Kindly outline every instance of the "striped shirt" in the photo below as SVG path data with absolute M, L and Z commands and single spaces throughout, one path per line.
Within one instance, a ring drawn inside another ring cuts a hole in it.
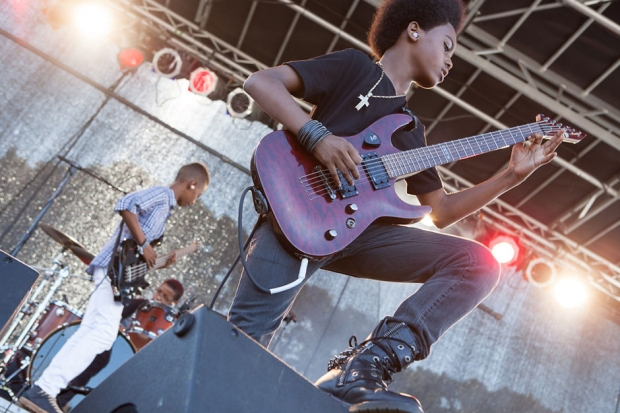
M 166 221 L 170 216 L 173 210 L 177 205 L 174 193 L 170 187 L 158 186 L 131 193 L 120 199 L 115 206 L 115 211 L 118 212 L 125 210 L 135 214 L 138 218 L 139 223 L 146 237 L 147 241 L 151 242 L 157 239 L 163 235 Z M 119 225 L 111 237 L 93 260 L 86 270 L 88 274 L 93 275 L 95 266 L 107 268 L 112 256 L 113 252 L 118 237 Z M 123 225 L 123 233 L 120 238 L 122 243 L 123 239 L 134 238 L 126 225 Z

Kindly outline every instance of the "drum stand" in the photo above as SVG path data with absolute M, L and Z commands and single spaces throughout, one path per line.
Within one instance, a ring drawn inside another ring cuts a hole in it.
M 19 368 L 15 371 L 6 376 L 6 367 L 16 355 L 18 351 L 22 349 L 34 324 L 38 321 L 40 316 L 46 309 L 53 296 L 59 288 L 62 283 L 70 274 L 62 259 L 66 250 L 64 247 L 61 252 L 54 258 L 53 265 L 51 269 L 45 269 L 45 275 L 28 301 L 23 307 L 13 321 L 7 332 L 0 342 L 0 350 L 4 351 L 4 355 L 3 360 L 0 360 L 0 389 L 4 390 L 9 394 L 11 398 L 15 399 L 16 395 L 8 385 L 12 380 L 26 369 L 30 363 L 30 356 L 21 360 Z M 17 329 L 24 316 L 32 315 L 13 345 L 5 346 L 11 335 Z M 55 280 L 50 289 L 41 302 L 37 303 L 36 300 L 50 280 L 56 273 L 58 276 Z M 35 312 L 31 314 L 31 308 L 36 306 Z
M 26 337 L 29 334 L 30 330 L 40 315 L 44 312 L 52 298 L 62 283 L 69 275 L 69 271 L 62 260 L 66 250 L 64 248 L 54 259 L 52 268 L 45 270 L 45 276 L 39 284 L 26 305 L 21 310 L 12 323 L 10 328 L 0 342 L 0 348 L 7 348 L 11 350 L 8 353 L 22 348 L 25 343 Z M 15 330 L 25 315 L 30 314 L 30 307 L 36 306 L 37 307 L 34 313 L 13 346 L 4 347 L 10 336 Z M 38 297 L 54 274 L 60 275 L 56 279 L 51 288 L 44 298 L 40 303 L 35 302 Z M 3 362 L 8 362 L 7 356 Z

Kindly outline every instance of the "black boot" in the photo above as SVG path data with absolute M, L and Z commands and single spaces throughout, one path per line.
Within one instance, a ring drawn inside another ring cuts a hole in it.
M 315 384 L 321 389 L 351 405 L 349 412 L 388 413 L 423 413 L 422 407 L 415 397 L 388 390 L 388 384 L 392 382 L 394 373 L 402 371 L 406 366 L 412 363 L 417 352 L 415 345 L 415 339 L 412 332 L 405 323 L 391 321 L 384 319 L 377 327 L 370 337 L 358 346 L 354 335 L 349 343 L 350 348 L 330 360 L 327 373 L 318 380 Z

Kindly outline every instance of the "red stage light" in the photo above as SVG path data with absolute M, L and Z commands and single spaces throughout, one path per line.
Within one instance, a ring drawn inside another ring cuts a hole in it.
M 121 51 L 117 56 L 121 69 L 132 69 L 136 68 L 142 64 L 144 60 L 143 54 L 140 50 L 133 48 L 129 48 Z
M 189 86 L 190 91 L 202 95 L 206 96 L 213 92 L 217 85 L 218 78 L 216 74 L 208 69 L 203 67 L 201 67 L 191 72 L 189 80 L 190 81 Z
M 500 264 L 510 265 L 517 261 L 519 254 L 519 247 L 517 243 L 514 238 L 505 235 L 501 235 L 494 238 L 490 241 L 488 246 L 494 256 Z

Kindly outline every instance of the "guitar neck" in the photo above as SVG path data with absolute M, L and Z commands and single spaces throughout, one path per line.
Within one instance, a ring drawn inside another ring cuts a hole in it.
M 175 250 L 165 255 L 159 256 L 156 260 L 156 264 L 153 269 L 161 268 L 165 265 L 172 256 L 176 254 L 176 257 L 179 258 L 194 252 L 197 250 L 196 244 L 192 244 L 187 246 L 180 249 Z
M 193 243 L 187 246 L 173 251 L 167 254 L 158 256 L 156 259 L 155 265 L 151 268 L 148 268 L 147 271 L 161 268 L 165 266 L 168 261 L 175 253 L 177 258 L 180 258 L 184 256 L 197 251 L 197 243 Z M 145 263 L 137 265 L 143 265 L 146 267 Z
M 539 122 L 527 124 L 503 130 L 491 132 L 447 142 L 381 156 L 383 163 L 390 178 L 401 178 L 435 166 L 453 162 L 511 146 L 524 141 L 534 133 L 544 134 Z

